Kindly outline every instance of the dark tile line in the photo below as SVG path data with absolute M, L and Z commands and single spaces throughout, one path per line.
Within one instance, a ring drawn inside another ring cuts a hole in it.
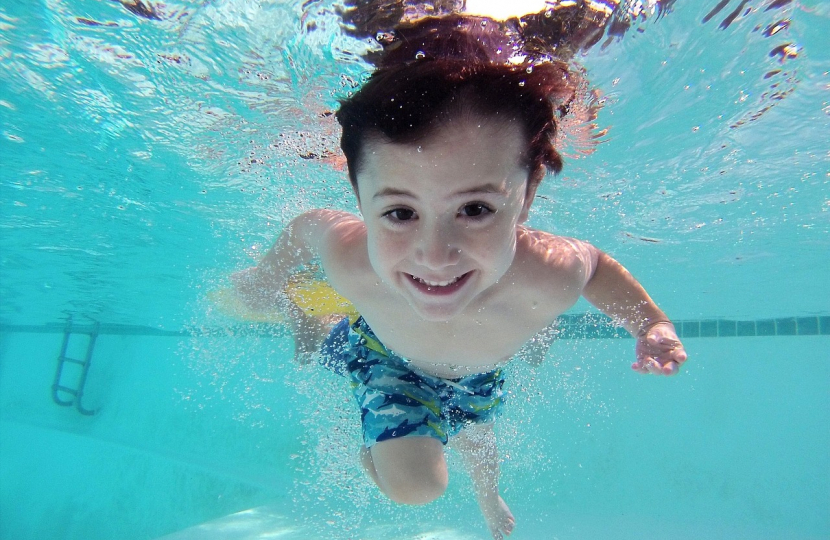
M 771 319 L 747 320 L 716 319 L 675 321 L 675 328 L 680 338 L 758 337 L 771 336 L 803 336 L 830 335 L 830 316 L 809 316 L 807 317 L 787 317 Z M 609 318 L 598 315 L 565 315 L 560 318 L 560 338 L 621 338 L 630 337 L 625 331 L 612 325 Z
M 763 337 L 772 336 L 803 336 L 830 335 L 830 315 L 823 316 L 791 317 L 751 320 L 712 319 L 674 321 L 679 338 Z M 177 330 L 166 330 L 146 326 L 102 323 L 97 328 L 98 335 L 124 335 L 166 337 L 235 336 L 286 337 L 287 331 L 281 325 L 265 323 L 252 323 L 221 327 L 184 328 Z M 562 339 L 584 339 L 627 338 L 631 337 L 623 328 L 613 325 L 610 318 L 600 314 L 566 314 L 559 317 L 557 338 Z M 0 323 L 0 333 L 63 333 L 66 329 L 65 323 L 55 323 L 40 325 L 17 325 Z M 73 324 L 71 330 L 75 333 L 91 333 L 93 326 L 88 324 Z
M 791 317 L 742 321 L 723 319 L 699 321 L 683 321 L 681 325 L 680 337 L 742 337 L 765 336 L 799 336 L 830 335 L 830 316 L 814 316 L 810 317 Z

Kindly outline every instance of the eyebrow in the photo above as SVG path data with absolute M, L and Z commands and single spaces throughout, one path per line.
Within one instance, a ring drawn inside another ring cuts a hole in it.
M 480 194 L 497 194 L 506 195 L 505 189 L 498 185 L 489 183 L 481 186 L 477 186 L 471 189 L 454 193 L 449 197 L 459 197 Z M 386 187 L 377 192 L 372 198 L 375 199 L 386 197 L 391 197 L 400 196 L 414 199 L 418 197 L 413 193 L 409 191 L 388 187 Z

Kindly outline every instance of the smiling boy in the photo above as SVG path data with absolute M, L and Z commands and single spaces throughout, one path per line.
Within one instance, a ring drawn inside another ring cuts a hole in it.
M 498 493 L 499 474 L 493 423 L 504 400 L 502 367 L 533 337 L 583 296 L 636 337 L 636 371 L 672 375 L 687 357 L 671 323 L 636 280 L 614 259 L 583 241 L 534 230 L 524 225 L 538 186 L 547 170 L 559 172 L 563 161 L 552 145 L 558 120 L 575 90 L 566 65 L 553 61 L 532 68 L 430 58 L 414 64 L 381 69 L 354 95 L 343 102 L 337 116 L 343 128 L 342 143 L 361 216 L 334 210 L 312 210 L 294 218 L 258 266 L 235 277 L 237 291 L 252 307 L 276 303 L 290 275 L 305 263 L 317 258 L 334 290 L 351 301 L 361 316 L 344 320 L 332 330 L 323 351 L 350 379 L 361 412 L 364 440 L 360 461 L 383 493 L 398 503 L 423 504 L 440 497 L 449 482 L 443 447 L 451 440 L 465 458 L 483 515 L 494 539 L 512 532 L 516 520 Z

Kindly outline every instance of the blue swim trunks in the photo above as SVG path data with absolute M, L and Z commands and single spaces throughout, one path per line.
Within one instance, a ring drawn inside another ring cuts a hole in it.
M 403 358 L 389 351 L 378 339 L 362 317 L 346 318 L 335 326 L 321 348 L 322 362 L 328 369 L 350 378 L 352 390 L 360 408 L 364 440 L 367 447 L 389 439 L 411 436 L 427 436 L 435 438 L 446 444 L 450 436 L 457 434 L 467 424 L 492 422 L 500 411 L 504 401 L 504 375 L 501 369 L 456 379 L 445 379 L 429 375 L 420 371 Z

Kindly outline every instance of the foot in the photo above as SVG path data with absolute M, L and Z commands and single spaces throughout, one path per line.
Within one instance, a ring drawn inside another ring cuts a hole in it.
M 512 532 L 515 526 L 515 519 L 509 508 L 501 497 L 498 495 L 488 501 L 479 501 L 480 507 L 492 536 L 493 540 L 503 540 L 504 536 L 509 536 Z

